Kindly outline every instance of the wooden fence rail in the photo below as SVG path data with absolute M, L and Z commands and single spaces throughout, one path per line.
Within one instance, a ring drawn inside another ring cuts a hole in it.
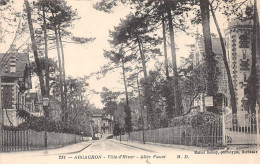
M 44 132 L 39 132 L 31 130 L 14 130 L 12 131 L 8 130 L 4 130 L 3 133 L 2 139 L 2 143 L 0 143 L 2 146 L 0 151 L 6 152 L 13 151 L 34 150 L 44 149 L 45 148 L 44 141 L 45 136 Z M 80 142 L 82 139 L 81 135 L 69 134 L 61 133 L 47 132 L 47 144 L 48 148 L 52 148 L 64 146 L 66 145 Z
M 149 142 L 167 144 L 189 145 L 192 146 L 206 146 L 215 147 L 223 145 L 222 140 L 223 135 L 222 128 L 222 124 L 221 120 L 217 120 L 206 126 L 204 125 L 199 126 L 198 125 L 196 129 L 194 129 L 190 126 L 178 126 L 174 127 L 162 128 L 151 130 L 145 130 L 144 134 L 145 140 L 145 142 Z M 143 138 L 142 131 L 135 131 L 130 133 L 130 137 L 128 134 L 122 135 L 121 136 L 121 140 L 127 140 L 138 141 L 142 142 Z M 120 136 L 115 136 L 114 138 L 118 140 L 120 140 Z

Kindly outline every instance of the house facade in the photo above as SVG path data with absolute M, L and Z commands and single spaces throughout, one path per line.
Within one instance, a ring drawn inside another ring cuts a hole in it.
M 229 65 L 237 102 L 237 124 L 240 126 L 244 126 L 244 122 L 246 115 L 250 113 L 249 108 L 247 104 L 248 99 L 247 98 L 248 92 L 247 88 L 248 84 L 248 79 L 251 73 L 252 59 L 252 47 L 251 45 L 252 41 L 252 37 L 253 21 L 242 21 L 236 18 L 234 18 L 228 23 L 228 27 L 225 32 L 226 40 L 226 48 L 228 60 Z M 249 124 L 249 118 L 246 124 Z
M 103 137 L 110 135 L 114 134 L 113 133 L 114 123 L 114 119 L 113 115 L 109 114 L 104 114 L 103 113 L 102 118 L 101 130 Z
M 10 52 L 6 54 L 0 54 L 1 66 L 1 101 L 3 112 L 4 125 L 11 126 L 17 126 L 21 123 L 25 121 L 30 115 L 30 108 L 26 104 L 26 95 L 32 87 L 31 80 L 30 68 L 29 59 L 29 55 L 25 53 L 17 53 L 12 45 Z
M 217 77 L 218 85 L 217 83 L 218 90 L 217 95 L 219 99 L 218 100 L 214 100 L 215 105 L 219 105 L 219 107 L 226 107 L 231 105 L 228 102 L 230 98 L 229 95 L 228 83 L 226 71 L 223 60 L 223 54 L 221 46 L 220 39 L 218 38 L 212 38 L 212 43 L 213 51 L 215 54 L 216 67 L 216 71 L 215 73 Z M 204 41 L 203 37 L 198 37 L 197 36 L 194 50 L 193 61 L 193 69 L 198 69 L 202 68 L 201 65 L 205 62 L 204 58 L 205 50 Z M 194 107 L 196 107 L 198 111 L 202 112 L 205 111 L 205 101 L 203 100 L 206 96 L 206 93 L 199 93 L 199 95 L 194 100 Z M 201 77 L 203 76 L 199 76 L 197 77 Z M 203 75 L 202 73 L 199 74 Z
M 236 114 L 237 120 L 235 123 L 238 127 L 242 127 L 250 125 L 249 118 L 247 123 L 245 120 L 250 112 L 249 107 L 247 104 L 247 98 L 248 92 L 247 88 L 248 84 L 248 79 L 251 73 L 252 59 L 252 35 L 253 21 L 242 21 L 236 18 L 232 18 L 228 23 L 228 27 L 225 31 L 225 43 L 227 59 L 229 65 L 237 103 L 237 113 L 232 114 Z M 217 65 L 217 70 L 220 74 L 218 80 L 218 94 L 221 95 L 222 106 L 226 109 L 231 112 L 230 96 L 226 72 L 223 60 L 222 59 L 223 54 L 222 51 L 219 38 L 212 38 L 212 43 L 213 51 L 216 55 Z M 204 42 L 202 38 L 197 38 L 195 46 L 195 52 L 193 58 L 193 64 L 195 68 L 199 67 L 204 61 L 203 59 L 204 47 Z M 201 111 L 205 111 L 205 105 L 203 101 L 205 94 L 201 94 L 201 96 L 194 100 L 194 105 L 198 105 Z M 258 72 L 257 77 L 260 73 L 259 66 L 259 48 L 258 46 L 257 60 L 257 64 Z M 259 89 L 259 79 L 258 81 L 258 91 Z M 257 39 L 259 44 L 259 36 Z

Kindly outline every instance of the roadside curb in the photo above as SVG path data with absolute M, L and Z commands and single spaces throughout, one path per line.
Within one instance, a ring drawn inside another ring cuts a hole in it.
M 191 146 L 179 145 L 169 144 L 155 143 L 151 142 L 147 142 L 144 144 L 138 141 L 127 141 L 123 140 L 125 141 L 121 141 L 121 144 L 125 143 L 124 142 L 130 145 L 131 143 L 135 143 L 145 145 L 153 145 L 166 147 L 170 147 L 178 149 L 188 150 L 193 151 L 198 151 L 211 150 L 215 150 L 214 148 L 210 148 L 204 147 L 206 148 Z M 114 141 L 120 143 L 120 141 L 119 140 L 111 139 L 109 139 Z M 220 149 L 222 148 L 217 148 Z

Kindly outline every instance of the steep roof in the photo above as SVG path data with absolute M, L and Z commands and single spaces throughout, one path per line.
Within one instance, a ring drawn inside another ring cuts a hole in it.
M 5 66 L 3 66 L 1 70 L 2 70 L 2 76 L 11 77 L 16 77 L 21 78 L 23 77 L 25 72 L 26 66 L 29 67 L 29 55 L 26 53 L 9 53 L 5 56 L 4 57 L 5 53 L 0 53 L 0 57 L 1 63 L 1 65 L 3 61 L 7 61 L 9 62 L 5 64 L 7 65 L 10 66 L 10 57 L 14 55 L 16 56 L 16 72 L 9 73 L 11 72 L 6 73 L 5 70 Z
M 212 42 L 213 52 L 218 55 L 222 54 L 220 55 L 224 54 L 223 53 L 221 45 L 220 40 L 219 38 L 212 38 Z M 202 52 L 205 52 L 205 48 L 204 41 L 203 37 L 197 38 L 198 41 L 200 46 L 201 46 L 202 50 Z

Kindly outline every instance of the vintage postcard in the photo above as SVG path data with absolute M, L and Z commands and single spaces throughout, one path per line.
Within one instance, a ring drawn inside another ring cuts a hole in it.
M 260 163 L 260 44 L 260 21 L 259 16 L 260 0 L 0 0 L 0 149 L 0 164 L 7 164 L 256 164 Z

